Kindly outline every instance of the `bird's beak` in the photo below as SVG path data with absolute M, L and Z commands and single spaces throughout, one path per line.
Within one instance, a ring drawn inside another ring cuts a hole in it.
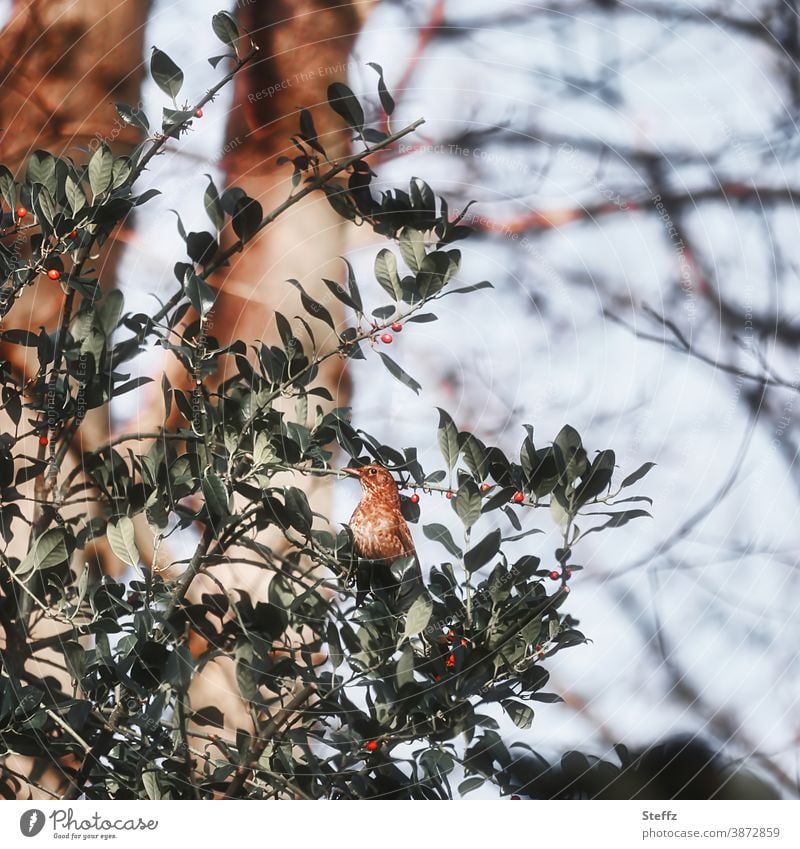
M 360 478 L 362 473 L 360 468 L 343 468 L 341 471 L 346 474 L 355 477 Z

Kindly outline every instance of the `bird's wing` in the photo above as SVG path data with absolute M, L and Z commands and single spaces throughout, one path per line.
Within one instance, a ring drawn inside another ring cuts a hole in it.
M 402 547 L 403 553 L 405 556 L 416 555 L 415 545 L 408 526 L 405 521 L 401 521 L 396 528 L 396 535 Z

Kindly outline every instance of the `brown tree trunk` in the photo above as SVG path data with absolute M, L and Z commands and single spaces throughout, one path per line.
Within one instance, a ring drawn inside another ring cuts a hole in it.
M 371 2 L 333 3 L 316 0 L 282 1 L 244 5 L 238 19 L 243 29 L 249 31 L 260 49 L 259 60 L 237 77 L 235 103 L 229 119 L 224 165 L 228 184 L 240 186 L 268 211 L 282 203 L 292 191 L 290 166 L 277 167 L 276 157 L 292 153 L 291 135 L 297 133 L 300 108 L 310 109 L 319 138 L 331 160 L 349 153 L 349 138 L 337 116 L 327 106 L 326 90 L 332 82 L 346 80 L 349 54 L 358 31 Z M 315 299 L 326 305 L 337 324 L 345 321 L 341 304 L 331 296 L 321 279 L 344 280 L 345 225 L 320 191 L 289 210 L 234 258 L 224 276 L 214 281 L 220 288 L 213 318 L 215 334 L 222 344 L 233 340 L 278 342 L 274 316 L 277 310 L 289 318 L 302 313 L 297 290 L 285 281 L 295 277 Z M 227 733 L 233 740 L 237 728 L 253 729 L 250 714 L 238 695 L 233 662 L 222 657 L 208 664 L 189 691 L 194 707 L 215 703 L 224 713 Z M 214 568 L 214 575 L 224 586 L 249 592 L 254 603 L 265 599 L 269 582 L 266 570 L 236 562 L 236 553 L 230 552 L 230 564 Z M 341 360 L 333 357 L 325 363 L 316 382 L 332 393 L 334 406 L 346 405 L 350 394 L 349 381 Z M 304 489 L 314 511 L 329 516 L 330 488 L 326 479 L 284 477 L 286 483 Z M 323 351 L 337 345 L 336 335 L 320 321 L 312 321 L 318 347 Z M 280 553 L 287 545 L 281 533 L 267 530 L 258 535 L 258 541 Z M 191 595 L 219 591 L 201 575 L 194 583 Z
M 4 81 L 0 102 L 0 161 L 16 174 L 23 173 L 29 154 L 39 148 L 84 162 L 88 155 L 80 149 L 95 148 L 104 139 L 119 153 L 139 141 L 115 114 L 113 100 L 137 104 L 143 69 L 143 36 L 150 0 L 29 0 L 15 3 L 11 18 L 0 35 L 0 76 Z M 60 794 L 67 786 L 69 772 L 76 764 L 39 762 L 12 754 L 0 766 L 0 774 L 18 784 L 20 797 L 51 798 L 47 791 Z M 52 297 L 42 297 L 42 286 L 29 287 L 14 305 L 7 321 L 11 327 L 55 330 L 64 300 L 59 287 L 52 286 Z M 39 367 L 31 348 L 0 344 L 0 358 L 10 361 L 19 379 L 29 379 Z M 104 247 L 98 262 L 105 289 L 112 288 L 121 249 L 112 239 Z M 84 442 L 96 443 L 108 433 L 107 410 L 88 415 L 81 428 Z M 29 544 L 29 525 L 15 521 L 13 542 L 4 553 L 8 556 L 23 556 Z M 27 661 L 25 671 L 36 676 L 53 675 L 52 667 L 39 665 L 39 661 L 62 657 L 48 649 Z M 41 450 L 33 437 L 18 444 L 18 453 L 34 457 Z M 36 628 L 36 639 L 54 633 L 47 620 Z M 13 641 L 10 634 L 0 636 L 0 651 Z M 77 454 L 64 463 L 65 473 L 79 460 Z M 3 432 L 13 432 L 13 426 L 0 419 Z M 83 555 L 92 559 L 100 554 L 86 551 Z

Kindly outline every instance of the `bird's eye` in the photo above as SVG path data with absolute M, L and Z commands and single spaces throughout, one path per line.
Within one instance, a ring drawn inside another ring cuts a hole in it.
M 369 474 L 373 475 L 377 474 L 377 470 L 375 468 L 371 468 Z

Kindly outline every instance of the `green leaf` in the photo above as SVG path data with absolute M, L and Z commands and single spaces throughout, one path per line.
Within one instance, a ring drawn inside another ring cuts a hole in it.
M 458 431 L 452 419 L 448 413 L 441 408 L 437 408 L 439 415 L 439 424 L 437 430 L 437 438 L 440 449 L 449 470 L 454 468 L 459 456 L 459 444 Z
M 363 132 L 364 122 L 364 112 L 358 100 L 350 88 L 343 83 L 335 82 L 328 87 L 327 94 L 328 103 L 335 112 L 339 115 L 355 130 L 360 134 Z
M 68 173 L 65 179 L 65 192 L 71 211 L 73 217 L 76 217 L 82 208 L 86 206 L 87 201 L 85 193 L 81 185 L 74 180 Z
M 405 685 L 414 683 L 414 653 L 410 646 L 405 646 L 397 663 L 395 675 L 396 685 L 398 689 Z
M 57 208 L 54 200 L 47 188 L 42 185 L 38 184 L 32 188 L 32 198 L 34 209 L 40 219 L 44 219 L 48 224 L 52 225 L 57 213 Z
M 107 540 L 114 554 L 125 563 L 132 566 L 138 566 L 140 557 L 135 540 L 135 529 L 133 521 L 127 516 L 122 516 L 115 522 L 109 522 L 106 529 Z
M 382 107 L 387 116 L 391 116 L 395 108 L 395 104 L 394 100 L 389 93 L 384 81 L 382 66 L 376 63 L 370 62 L 366 64 L 378 73 L 379 77 L 378 84 L 378 89 L 379 99 Z
M 487 450 L 485 444 L 475 436 L 469 433 L 461 433 L 461 452 L 465 463 L 470 470 L 479 480 L 483 480 L 486 476 L 488 470 L 487 455 Z
M 454 541 L 450 531 L 446 526 L 436 523 L 423 526 L 423 532 L 426 537 L 431 540 L 440 543 L 453 556 L 460 559 L 464 556 L 462 550 Z
M 6 166 L 0 164 L 0 193 L 11 211 L 15 216 L 16 200 L 16 188 L 13 176 Z
M 323 278 L 323 282 L 335 298 L 358 313 L 359 307 L 345 288 L 340 284 L 338 282 Z
M 35 540 L 30 550 L 20 565 L 15 574 L 19 577 L 35 571 L 48 569 L 59 565 L 67 560 L 69 556 L 65 530 L 61 528 L 54 528 L 47 531 Z
M 376 256 L 374 269 L 376 278 L 379 283 L 382 287 L 395 301 L 399 301 L 402 297 L 402 289 L 397 269 L 397 261 L 393 252 L 388 249 L 382 249 Z
M 637 482 L 650 472 L 649 471 L 657 464 L 651 462 L 646 462 L 635 471 L 624 479 L 621 484 L 621 488 L 627 487 Z
M 357 284 L 354 271 L 349 261 L 343 258 L 347 268 L 348 274 L 348 287 L 350 292 L 350 296 L 356 307 L 357 312 L 363 313 L 363 305 L 360 293 Z
M 300 138 L 315 150 L 325 156 L 325 151 L 318 139 L 318 135 L 311 112 L 307 109 L 302 109 L 300 113 L 299 123 L 300 127 Z
M 451 501 L 453 508 L 464 524 L 465 528 L 471 528 L 479 518 L 481 514 L 481 497 L 476 483 L 472 480 L 468 479 L 460 486 Z
M 421 260 L 417 277 L 417 284 L 420 296 L 426 298 L 436 294 L 441 290 L 445 283 L 445 277 L 451 263 L 446 253 L 435 251 L 424 256 Z
M 652 518 L 651 514 L 645 510 L 637 509 L 636 510 L 624 511 L 617 513 L 598 512 L 582 514 L 583 515 L 604 515 L 612 517 L 602 525 L 589 529 L 582 534 L 583 537 L 591 533 L 601 531 L 608 528 L 615 528 L 623 526 L 633 519 L 644 517 Z
M 208 216 L 218 231 L 223 228 L 225 219 L 224 212 L 217 189 L 211 176 L 207 174 L 209 185 L 206 189 L 204 196 L 204 205 Z
M 41 150 L 36 150 L 31 156 L 28 162 L 26 172 L 26 179 L 29 184 L 39 184 L 45 187 L 52 196 L 55 196 L 57 192 L 56 159 L 51 153 Z
M 166 53 L 154 47 L 151 54 L 150 67 L 151 76 L 162 91 L 174 99 L 178 96 L 183 84 L 184 76 L 182 71 Z
M 615 453 L 609 449 L 598 453 L 593 461 L 587 474 L 582 477 L 581 483 L 576 492 L 577 503 L 581 504 L 599 495 L 609 487 L 615 466 Z
M 329 621 L 327 629 L 328 657 L 334 669 L 338 668 L 344 662 L 344 657 L 341 644 L 341 640 L 335 622 Z
M 416 273 L 420 270 L 421 265 L 426 255 L 423 236 L 421 232 L 413 228 L 405 227 L 401 232 L 399 241 L 401 254 L 405 262 L 412 271 Z
M 247 242 L 258 232 L 263 216 L 262 204 L 252 198 L 245 196 L 236 201 L 232 218 L 232 225 L 235 233 L 243 242 Z
M 224 43 L 233 49 L 238 54 L 239 30 L 234 18 L 228 11 L 221 11 L 212 16 L 212 28 L 216 36 Z
M 432 603 L 426 594 L 422 594 L 415 599 L 408 612 L 405 624 L 404 632 L 398 643 L 398 648 L 405 640 L 422 632 L 430 621 L 433 609 Z
M 503 699 L 501 702 L 502 707 L 518 728 L 527 729 L 531 727 L 534 717 L 534 713 L 533 709 L 518 700 L 512 699 Z
M 454 289 L 448 289 L 447 294 L 469 293 L 484 289 L 494 288 L 493 284 L 488 281 L 481 281 L 481 282 L 474 284 Z
M 421 385 L 411 377 L 392 359 L 382 352 L 377 352 L 384 365 L 390 373 L 394 377 L 417 394 L 421 388 Z
M 464 564 L 467 571 L 471 574 L 478 570 L 487 563 L 499 552 L 501 544 L 501 533 L 499 529 L 496 529 L 483 538 L 478 544 L 466 552 L 464 556 Z
M 211 516 L 216 519 L 227 517 L 230 513 L 230 500 L 229 495 L 224 483 L 216 474 L 209 472 L 203 478 L 201 482 L 203 493 L 208 511 Z
M 161 769 L 151 762 L 142 770 L 142 781 L 144 789 L 148 799 L 154 801 L 162 800 L 163 796 L 160 786 L 158 776 Z
M 295 279 L 290 279 L 287 281 L 299 291 L 302 305 L 307 314 L 327 324 L 332 330 L 336 331 L 335 323 L 330 313 L 325 306 L 307 294 L 301 284 Z
M 199 276 L 190 269 L 186 271 L 184 279 L 184 290 L 192 305 L 201 317 L 205 317 L 210 313 L 214 306 L 216 299 L 216 291 L 206 283 L 204 279 Z
M 464 795 L 483 786 L 485 779 L 481 777 L 476 776 L 467 779 L 459 784 L 458 789 L 458 793 L 463 796 Z
M 96 197 L 104 193 L 109 187 L 111 182 L 113 171 L 113 156 L 108 146 L 103 142 L 97 149 L 90 159 L 88 169 L 90 185 L 93 193 Z
M 142 130 L 146 133 L 149 132 L 149 121 L 145 113 L 139 109 L 122 102 L 115 102 L 114 105 L 118 113 L 124 122 L 130 125 Z
M 554 439 L 555 457 L 561 473 L 566 475 L 567 481 L 571 482 L 584 475 L 589 466 L 587 454 L 582 445 L 581 438 L 577 430 L 569 425 L 565 425 Z

